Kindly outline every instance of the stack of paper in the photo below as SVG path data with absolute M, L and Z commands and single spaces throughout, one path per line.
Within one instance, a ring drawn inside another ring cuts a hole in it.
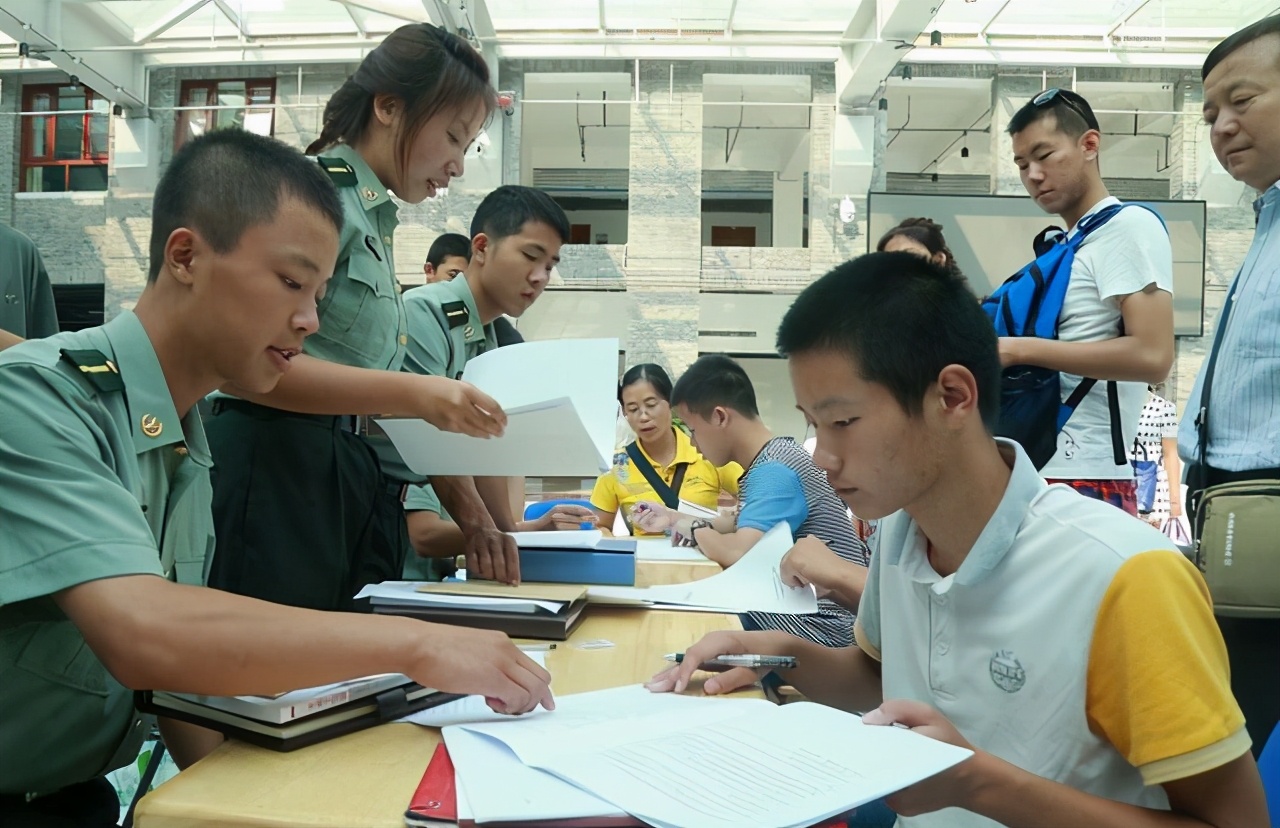
M 778 707 L 762 700 L 702 698 L 650 693 L 638 685 L 558 698 L 555 713 L 446 727 L 443 734 L 456 770 L 460 812 L 465 804 L 476 824 L 632 815 L 652 825 L 719 828 L 808 826 L 941 772 L 968 757 L 971 752 L 898 728 L 864 726 L 858 716 L 804 701 Z
M 780 523 L 766 533 L 752 548 L 727 570 L 714 576 L 690 583 L 655 586 L 646 588 L 622 587 L 591 587 L 588 592 L 590 602 L 597 604 L 644 606 L 666 609 L 724 612 L 746 612 L 753 611 L 797 615 L 818 613 L 817 599 L 812 588 L 789 587 L 782 582 L 780 571 L 781 560 L 794 545 L 788 524 Z
M 614 449 L 617 405 L 616 400 L 618 340 L 614 339 L 556 340 L 523 343 L 490 351 L 470 361 L 461 377 L 494 398 L 509 416 L 504 436 L 483 440 L 441 431 L 420 419 L 383 419 L 378 421 L 407 465 L 416 473 L 429 475 L 524 476 L 594 476 L 610 468 Z

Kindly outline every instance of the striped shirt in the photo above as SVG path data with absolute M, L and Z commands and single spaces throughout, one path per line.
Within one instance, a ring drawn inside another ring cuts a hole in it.
M 1228 317 L 1218 321 L 1215 339 L 1221 338 L 1211 393 L 1208 441 L 1206 459 L 1209 466 L 1223 471 L 1245 471 L 1280 467 L 1280 337 L 1275 330 L 1280 323 L 1280 184 L 1272 185 L 1254 204 L 1259 217 L 1253 242 L 1231 288 L 1234 298 Z M 1188 461 L 1198 460 L 1198 430 L 1195 422 L 1200 408 L 1206 360 L 1194 384 L 1178 433 L 1180 457 Z
M 818 538 L 843 559 L 865 566 L 869 563 L 867 547 L 856 535 L 846 507 L 808 453 L 790 437 L 776 437 L 767 443 L 741 478 L 739 484 L 740 509 L 737 528 L 753 528 L 764 532 L 785 519 L 796 539 L 812 535 Z M 784 631 L 829 647 L 852 646 L 854 616 L 851 611 L 828 599 L 821 599 L 817 614 L 799 616 L 757 612 L 746 613 L 747 626 Z

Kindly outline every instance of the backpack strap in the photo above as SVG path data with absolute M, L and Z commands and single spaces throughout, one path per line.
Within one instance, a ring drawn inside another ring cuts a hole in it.
M 1117 381 L 1106 381 L 1109 422 L 1115 465 L 1127 465 L 1129 461 L 1125 449 L 1121 423 Z M 1092 378 L 1084 378 L 1060 406 L 1057 424 L 1060 432 L 1078 406 L 1099 380 Z
M 660 477 L 647 459 L 640 450 L 636 440 L 626 446 L 626 453 L 642 474 L 664 505 L 671 509 L 679 509 L 679 491 L 682 486 L 688 463 L 681 463 L 676 466 L 673 482 L 670 486 Z

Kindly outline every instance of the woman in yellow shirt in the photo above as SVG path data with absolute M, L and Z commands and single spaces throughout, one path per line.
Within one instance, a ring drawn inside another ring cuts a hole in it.
M 669 401 L 672 388 L 671 379 L 662 367 L 649 363 L 633 366 L 624 374 L 619 387 L 619 401 L 628 424 L 637 436 L 637 440 L 615 453 L 613 468 L 598 478 L 591 497 L 591 504 L 597 514 L 599 527 L 612 527 L 620 507 L 625 520 L 634 505 L 641 501 L 667 502 L 669 508 L 678 508 L 677 498 L 715 512 L 721 490 L 736 496 L 742 468 L 734 462 L 718 469 L 699 453 L 686 433 L 674 425 Z M 650 534 L 632 526 L 635 535 Z

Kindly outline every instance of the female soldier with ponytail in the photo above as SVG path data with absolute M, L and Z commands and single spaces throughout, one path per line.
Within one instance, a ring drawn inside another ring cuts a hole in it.
M 217 546 L 208 580 L 211 586 L 276 602 L 318 609 L 351 609 L 353 595 L 366 583 L 399 578 L 408 543 L 400 497 L 402 481 L 384 472 L 369 441 L 355 432 L 356 414 L 420 417 L 443 429 L 484 437 L 501 433 L 506 418 L 493 400 L 464 382 L 400 372 L 406 340 L 405 316 L 395 276 L 392 242 L 398 211 L 388 192 L 408 203 L 422 202 L 463 172 L 463 154 L 480 132 L 497 103 L 486 63 L 463 39 L 428 24 L 410 24 L 391 33 L 327 102 L 320 137 L 308 147 L 337 187 L 344 206 L 344 226 L 336 269 L 318 306 L 319 332 L 278 349 L 280 369 L 288 371 L 271 394 L 258 395 L 230 387 L 216 402 L 207 429 L 214 460 L 214 506 Z

